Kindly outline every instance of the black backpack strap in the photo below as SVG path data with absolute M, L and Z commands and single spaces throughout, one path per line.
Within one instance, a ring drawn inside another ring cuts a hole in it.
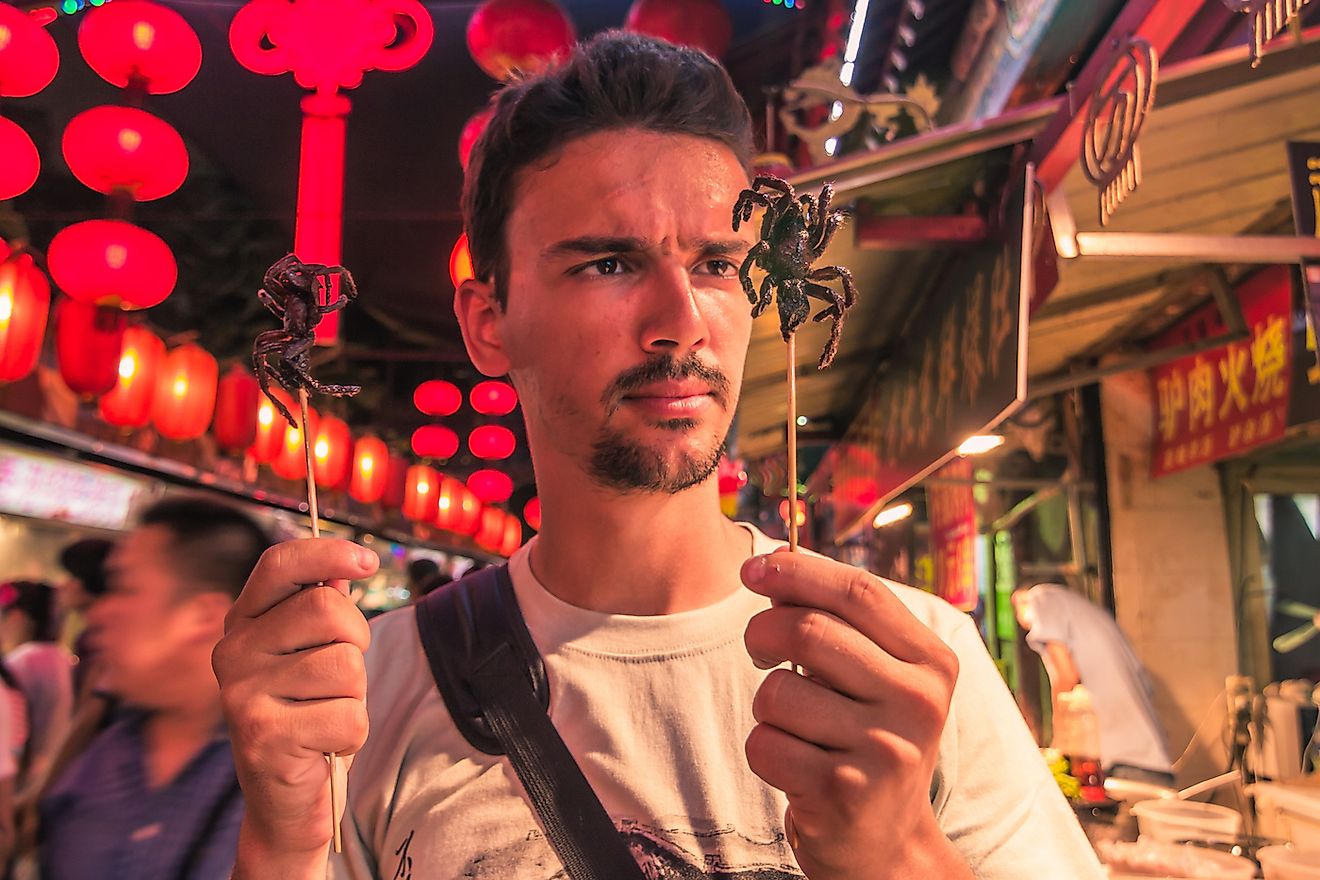
M 435 682 L 458 729 L 473 747 L 492 755 L 507 755 L 554 849 L 572 880 L 643 880 L 643 873 L 549 718 L 549 688 L 543 663 L 522 617 L 506 566 L 487 569 L 433 591 L 415 606 L 419 633 Z

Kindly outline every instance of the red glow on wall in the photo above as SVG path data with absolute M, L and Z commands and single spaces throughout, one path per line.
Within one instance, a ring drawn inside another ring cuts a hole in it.
M 445 459 L 451 458 L 459 450 L 459 439 L 456 433 L 450 429 L 443 426 L 433 425 L 427 425 L 414 430 L 411 443 L 413 451 L 418 457 Z
M 470 399 L 473 409 L 484 415 L 502 416 L 511 413 L 518 403 L 518 397 L 515 389 L 506 382 L 487 380 L 477 384 L 470 392 Z
M 476 428 L 469 434 L 468 445 L 473 455 L 484 460 L 500 460 L 508 458 L 516 449 L 516 438 L 512 431 L 502 426 L 494 425 L 484 425 Z
M 147 308 L 159 304 L 173 291 L 177 278 L 177 266 L 172 252 L 162 239 L 143 228 L 118 220 L 90 220 L 67 226 L 54 236 L 47 251 L 47 261 L 52 277 L 61 290 L 73 299 L 85 303 L 133 308 Z
M 187 342 L 167 354 L 159 375 L 152 405 L 152 420 L 161 436 L 174 440 L 190 440 L 201 436 L 210 424 L 214 412 L 218 379 L 218 365 L 214 357 L 199 346 Z
M 501 503 L 508 500 L 514 488 L 512 479 L 505 473 L 491 469 L 482 469 L 473 472 L 468 478 L 467 486 L 476 496 L 479 500 L 486 504 Z
M 259 401 L 263 401 L 256 378 L 244 368 L 234 365 L 220 380 L 218 385 L 215 416 L 212 431 L 218 446 L 226 451 L 235 451 L 247 448 L 256 440 L 259 415 Z
M 7 36 L 0 44 L 0 97 L 28 97 L 44 89 L 53 79 L 58 69 L 59 57 L 57 46 L 50 34 L 23 11 L 9 4 L 0 3 L 0 27 Z
M 496 80 L 507 81 L 516 73 L 536 73 L 548 66 L 554 59 L 565 56 L 576 40 L 575 28 L 563 9 L 550 0 L 486 0 L 472 14 L 466 30 L 466 39 L 470 54 L 481 69 Z
M 78 45 L 89 66 L 108 82 L 122 89 L 138 83 L 150 94 L 168 94 L 182 89 L 195 77 L 201 65 L 201 46 L 196 33 L 178 12 L 150 0 L 116 0 L 112 3 L 87 11 L 78 33 Z
M 71 390 L 84 397 L 95 397 L 110 391 L 116 384 L 126 322 L 124 313 L 116 309 L 103 308 L 65 298 L 56 307 L 56 356 L 62 378 Z
M 121 106 L 101 106 L 84 111 L 73 118 L 65 129 L 62 141 L 63 155 L 75 177 L 91 189 L 106 194 L 120 189 L 139 201 L 153 200 L 172 194 L 183 184 L 189 170 L 189 157 L 182 138 L 174 128 L 162 119 L 139 109 Z
M 420 384 L 414 391 L 414 403 L 418 410 L 425 414 L 435 416 L 450 416 L 462 406 L 463 396 L 460 390 L 452 383 L 442 380 L 429 380 Z
M 50 305 L 50 290 L 48 281 L 28 254 L 10 254 L 6 244 L 0 243 L 0 293 L 0 382 L 11 382 L 24 378 L 34 369 L 41 352 Z
M 359 438 L 355 444 L 349 493 L 356 500 L 363 503 L 373 503 L 379 501 L 384 495 L 388 473 L 389 455 L 387 445 L 380 439 L 371 435 L 366 435 Z
M 98 407 L 101 418 L 111 425 L 127 428 L 142 427 L 150 421 L 156 385 L 166 354 L 164 341 L 142 326 L 134 325 L 125 329 L 116 386 L 100 398 Z
M 0 155 L 5 159 L 0 165 L 0 201 L 14 198 L 26 192 L 35 182 L 40 172 L 40 156 L 34 143 L 21 127 L 4 117 L 0 117 Z

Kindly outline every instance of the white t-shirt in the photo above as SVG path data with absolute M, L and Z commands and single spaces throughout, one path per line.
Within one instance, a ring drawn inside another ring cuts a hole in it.
M 73 684 L 74 657 L 58 643 L 29 641 L 5 654 L 4 662 L 20 686 L 27 709 L 27 774 L 34 777 L 42 773 L 63 740 L 71 721 L 74 701 Z
M 1059 642 L 1069 650 L 1082 685 L 1090 692 L 1099 727 L 1101 763 L 1106 770 L 1120 764 L 1165 773 L 1172 772 L 1164 734 L 1155 714 L 1148 675 L 1114 619 L 1079 593 L 1057 584 L 1040 584 L 1027 591 L 1031 627 L 1025 638 L 1030 646 L 1044 657 L 1046 642 Z
M 716 877 L 732 880 L 776 880 L 801 877 L 781 823 L 787 799 L 749 771 L 742 746 L 753 725 L 752 697 L 767 673 L 754 667 L 742 643 L 747 620 L 770 605 L 766 598 L 740 587 L 737 570 L 730 572 L 730 596 L 704 609 L 662 616 L 611 615 L 569 606 L 546 591 L 531 575 L 528 544 L 511 558 L 510 573 L 522 612 L 545 663 L 551 687 L 550 716 L 596 793 L 651 878 Z M 434 683 L 417 635 L 414 609 L 407 608 L 376 618 L 367 663 L 371 733 L 350 774 L 343 856 L 331 856 L 333 878 L 413 880 L 560 878 L 565 876 L 507 760 L 478 753 L 457 733 Z M 893 584 L 904 603 L 958 653 L 962 666 L 940 749 L 940 787 L 934 803 L 939 824 L 982 880 L 1098 880 L 1104 876 L 1080 828 L 1040 757 L 1019 712 L 968 618 L 934 596 Z M 755 553 L 771 552 L 779 544 L 753 530 Z

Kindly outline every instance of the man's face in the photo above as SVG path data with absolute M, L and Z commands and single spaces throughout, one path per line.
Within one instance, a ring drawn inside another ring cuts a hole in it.
M 500 330 L 511 377 L 518 387 L 538 468 L 563 458 L 581 468 L 596 484 L 622 491 L 678 492 L 712 475 L 736 406 L 751 324 L 750 311 L 736 272 L 752 242 L 748 234 L 731 231 L 731 208 L 748 179 L 731 151 L 716 142 L 694 137 L 629 129 L 588 135 L 570 142 L 554 159 L 521 172 L 506 228 L 509 273 L 504 285 L 509 299 Z
M 107 562 L 108 589 L 89 612 L 89 630 L 97 655 L 98 673 L 105 677 L 97 683 L 134 705 L 155 709 L 168 703 L 181 686 L 191 686 L 179 677 L 181 653 L 197 648 L 200 631 L 195 597 L 186 592 L 169 564 L 170 532 L 159 526 L 142 526 L 119 542 Z

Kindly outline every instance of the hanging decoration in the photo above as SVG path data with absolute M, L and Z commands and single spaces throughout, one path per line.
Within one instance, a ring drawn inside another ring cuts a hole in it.
M 480 501 L 487 504 L 502 503 L 508 500 L 513 493 L 513 480 L 506 473 L 492 469 L 481 469 L 473 472 L 468 478 L 466 485 Z
M 391 453 L 388 458 L 386 469 L 386 483 L 384 492 L 381 498 L 381 503 L 388 509 L 400 509 L 405 501 L 406 494 L 408 470 L 410 466 L 409 460 L 404 456 Z
M 149 308 L 162 302 L 173 290 L 177 280 L 177 267 L 172 251 L 162 239 L 144 228 L 119 220 L 88 220 L 61 229 L 52 240 L 47 251 L 47 261 L 52 277 L 61 290 L 71 298 L 84 303 L 130 309 Z
M 481 502 L 469 488 L 458 481 L 454 481 L 454 493 L 456 500 L 456 512 L 453 531 L 459 534 L 469 536 L 474 535 L 479 527 L 483 508 Z
M 126 327 L 118 369 L 118 379 L 114 388 L 99 399 L 98 408 L 101 418 L 109 424 L 123 428 L 140 428 L 151 420 L 153 399 L 156 392 L 156 383 L 166 356 L 165 343 L 151 331 L 140 325 Z
M 257 436 L 260 394 L 257 382 L 250 372 L 237 365 L 233 365 L 218 382 L 216 405 L 212 433 L 219 448 L 228 451 L 244 450 L 253 444 Z
M 462 170 L 466 172 L 469 162 L 471 152 L 493 116 L 493 108 L 486 107 L 472 115 L 465 124 L 460 133 L 458 148 L 459 159 Z
M 1099 216 L 1101 225 L 1105 226 L 1116 209 L 1141 183 L 1141 164 L 1137 141 L 1145 120 L 1154 103 L 1158 68 L 1157 53 L 1151 44 L 1139 37 L 1130 37 L 1116 48 L 1090 99 L 1082 132 L 1082 168 L 1086 177 L 1099 191 Z
M 505 82 L 520 74 L 534 74 L 543 70 L 556 59 L 566 56 L 577 39 L 572 22 L 562 8 L 550 0 L 486 0 L 473 12 L 466 29 L 467 46 L 473 59 L 482 70 L 494 79 Z
M 484 425 L 476 428 L 469 434 L 468 446 L 473 455 L 482 460 L 500 460 L 509 458 L 516 449 L 516 438 L 512 431 L 500 425 Z
M 62 150 L 67 164 L 76 178 L 91 189 L 107 195 L 121 190 L 137 201 L 155 200 L 174 193 L 183 184 L 189 169 L 189 158 L 183 139 L 173 127 L 154 115 L 132 107 L 107 105 L 89 109 L 75 116 L 66 127 L 62 138 Z
M 1252 33 L 1251 46 L 1251 68 L 1258 67 L 1265 53 L 1265 46 L 1291 24 L 1310 0 L 1221 0 L 1230 11 L 1244 13 L 1252 17 L 1251 28 Z
M 59 62 L 58 50 L 52 37 L 23 11 L 9 4 L 0 3 L 0 91 L 0 99 L 29 97 L 44 89 L 54 78 Z M 30 136 L 14 122 L 0 116 L 0 155 L 5 158 L 0 164 L 0 202 L 26 193 L 35 182 L 40 172 L 40 156 Z
M 60 373 L 66 385 L 77 394 L 86 398 L 96 397 L 109 391 L 116 386 L 126 320 L 124 313 L 118 310 L 105 308 L 66 298 L 61 300 L 55 310 L 56 356 Z
M 271 463 L 272 470 L 279 476 L 288 480 L 304 480 L 309 474 L 307 466 L 308 456 L 304 444 L 303 425 L 309 437 L 314 437 L 319 423 L 319 413 L 308 407 L 304 418 L 296 424 L 290 424 L 277 413 L 276 423 L 282 430 L 282 439 L 278 454 Z
M 293 250 L 304 260 L 332 265 L 340 261 L 346 120 L 352 104 L 340 91 L 357 87 L 368 70 L 400 71 L 413 67 L 430 48 L 435 33 L 429 12 L 416 0 L 252 0 L 238 10 L 230 25 L 229 43 L 237 61 L 253 73 L 272 76 L 292 72 L 298 85 L 310 91 L 302 100 L 303 128 Z M 338 341 L 338 315 L 330 314 L 316 326 L 316 344 L 330 345 Z M 338 300 L 338 279 L 332 279 L 324 303 Z
M 479 526 L 474 539 L 478 546 L 492 552 L 498 552 L 504 540 L 506 514 L 500 509 L 493 507 L 486 507 L 482 513 Z
M 454 414 L 461 407 L 463 400 L 462 392 L 452 383 L 442 380 L 429 380 L 420 384 L 414 391 L 414 402 L 417 409 L 424 414 L 435 416 L 448 416 Z
M 406 490 L 402 511 L 404 516 L 412 521 L 422 523 L 433 522 L 440 488 L 440 475 L 433 467 L 419 464 L 409 468 L 407 473 Z
M 529 527 L 538 532 L 541 530 L 541 505 L 539 500 L 539 496 L 534 496 L 525 505 L 523 511 L 523 517 Z
M 249 453 L 260 463 L 272 463 L 280 453 L 284 445 L 287 424 L 273 402 L 267 396 L 260 396 L 256 411 L 256 435 Z M 295 405 L 289 395 L 279 388 L 272 388 L 271 392 L 288 408 Z
M 716 59 L 722 58 L 729 48 L 733 33 L 732 22 L 721 0 L 636 0 L 629 11 L 624 26 L 627 31 L 658 37 L 673 43 L 699 49 Z
M 457 527 L 462 521 L 461 494 L 464 490 L 462 483 L 446 475 L 441 474 L 435 513 L 434 523 L 438 528 L 449 531 L 457 531 Z
M 451 251 L 449 262 L 449 271 L 452 284 L 456 290 L 465 281 L 475 277 L 473 265 L 467 235 L 462 233 Z
M 364 435 L 358 439 L 354 445 L 354 450 L 349 494 L 357 501 L 368 504 L 380 501 L 385 492 L 389 457 L 387 445 L 380 439 L 372 435 Z
M 435 425 L 427 425 L 418 428 L 413 432 L 411 443 L 413 451 L 418 457 L 427 458 L 448 459 L 453 457 L 459 449 L 459 439 L 456 433 L 447 427 Z
M 50 304 L 50 288 L 46 277 L 36 266 L 31 255 L 24 251 L 9 252 L 8 246 L 0 240 L 0 301 L 0 382 L 13 382 L 24 378 L 34 369 L 39 358 L 46 327 Z
M 334 416 L 324 415 L 320 420 L 313 441 L 313 472 L 317 482 L 331 487 L 338 486 L 346 477 L 352 461 L 352 440 L 350 428 L 344 421 Z
M 215 358 L 195 343 L 186 343 L 171 351 L 166 357 L 157 382 L 152 407 L 152 420 L 158 432 L 165 438 L 178 441 L 195 439 L 205 433 L 211 422 L 215 406 L 219 370 Z
M 508 383 L 492 380 L 488 380 L 479 383 L 472 388 L 469 397 L 473 409 L 483 415 L 499 416 L 508 415 L 516 408 L 518 400 L 516 390 Z
M 498 552 L 505 557 L 511 556 L 522 544 L 522 522 L 515 516 L 506 514 L 504 525 L 503 536 Z
M 201 44 L 194 30 L 177 11 L 150 0 L 117 0 L 113 3 L 88 11 L 78 31 L 79 48 L 90 67 L 107 82 L 119 88 L 142 91 L 154 95 L 178 92 L 194 79 L 201 65 Z

